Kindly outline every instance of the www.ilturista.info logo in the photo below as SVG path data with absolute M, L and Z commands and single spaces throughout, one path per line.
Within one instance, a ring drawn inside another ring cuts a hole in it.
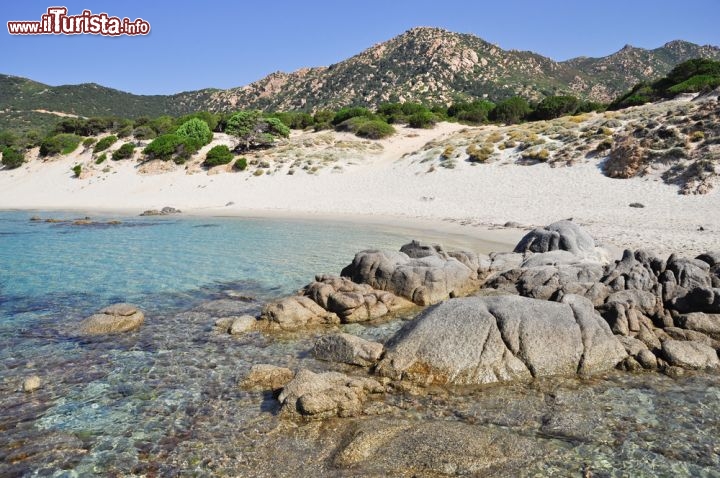
M 94 14 L 89 10 L 85 10 L 79 15 L 67 15 L 67 7 L 51 7 L 47 9 L 47 13 L 42 15 L 40 21 L 8 21 L 7 25 L 9 34 L 18 35 L 61 34 L 90 34 L 111 36 L 130 35 L 147 35 L 150 31 L 150 24 L 141 18 L 131 21 L 127 18 L 110 17 L 106 13 Z

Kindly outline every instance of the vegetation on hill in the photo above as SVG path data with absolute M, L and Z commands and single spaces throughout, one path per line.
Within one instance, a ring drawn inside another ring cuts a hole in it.
M 720 61 L 698 58 L 686 61 L 673 68 L 668 75 L 652 82 L 642 82 L 637 84 L 628 92 L 618 98 L 610 104 L 609 109 L 617 109 L 644 104 L 662 99 L 671 98 L 683 93 L 695 93 L 712 90 L 720 85 Z
M 217 145 L 210 149 L 206 155 L 205 159 L 203 164 L 207 167 L 211 167 L 221 165 L 229 164 L 233 160 L 234 156 L 230 149 L 225 145 Z

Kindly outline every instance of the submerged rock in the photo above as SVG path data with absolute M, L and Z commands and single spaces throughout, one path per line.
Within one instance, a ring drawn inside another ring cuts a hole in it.
M 456 421 L 434 420 L 419 421 L 397 420 L 369 421 L 359 422 L 351 431 L 334 460 L 337 467 L 356 469 L 360 467 L 369 476 L 484 476 L 490 469 L 500 473 L 496 476 L 511 476 L 515 474 L 512 470 L 518 470 L 531 463 L 542 453 L 543 446 L 531 438 L 500 427 L 472 425 Z
M 295 374 L 291 369 L 267 364 L 257 364 L 252 366 L 250 371 L 241 384 L 241 387 L 248 390 L 277 390 L 283 388 L 286 384 L 292 380 Z
M 22 390 L 27 393 L 30 393 L 37 390 L 41 387 L 41 381 L 40 377 L 36 375 L 33 375 L 26 378 L 23 382 L 22 386 Z
M 361 415 L 363 408 L 363 404 L 370 394 L 384 392 L 384 387 L 376 380 L 369 378 L 351 377 L 337 372 L 315 373 L 306 369 L 301 369 L 295 376 L 283 389 L 278 398 L 282 406 L 282 411 L 291 415 L 299 415 L 317 418 L 327 418 L 336 416 L 347 417 Z
M 312 350 L 313 356 L 318 359 L 368 367 L 376 363 L 382 354 L 383 350 L 383 345 L 379 343 L 368 341 L 356 336 L 344 333 L 323 336 L 316 340 Z
M 98 313 L 83 320 L 80 325 L 80 333 L 83 335 L 99 335 L 121 333 L 132 331 L 138 329 L 144 321 L 144 314 L 140 309 L 133 305 L 125 303 L 117 303 L 103 309 Z
M 418 305 L 431 305 L 448 298 L 466 295 L 479 288 L 478 271 L 479 262 L 476 254 L 467 252 L 449 253 L 444 251 L 438 246 L 425 246 L 417 242 L 413 242 L 402 247 L 409 253 L 374 250 L 368 250 L 357 253 L 352 263 L 342 270 L 341 275 L 350 278 L 353 282 L 369 284 L 372 288 L 387 291 L 410 300 Z
M 379 374 L 396 379 L 407 379 L 421 383 L 478 384 L 526 379 L 554 375 L 589 374 L 611 369 L 627 356 L 623 347 L 587 299 L 572 295 L 564 297 L 564 304 L 514 296 L 474 297 L 450 300 L 429 309 L 403 327 L 387 344 L 385 357 L 377 366 Z

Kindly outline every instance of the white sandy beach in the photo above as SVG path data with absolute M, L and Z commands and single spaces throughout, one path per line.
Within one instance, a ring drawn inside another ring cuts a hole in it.
M 461 160 L 455 169 L 438 168 L 428 173 L 428 165 L 418 160 L 423 153 L 414 154 L 430 141 L 446 138 L 464 127 L 446 122 L 429 131 L 400 128 L 396 136 L 377 142 L 382 145 L 337 161 L 338 167 L 321 169 L 312 175 L 300 170 L 288 176 L 286 166 L 273 174 L 254 176 L 250 171 L 205 171 L 197 166 L 209 145 L 202 150 L 193 165 L 172 167 L 168 173 L 139 174 L 137 161 L 108 162 L 85 179 L 74 178 L 70 168 L 77 163 L 93 164 L 89 152 L 81 153 L 82 146 L 73 154 L 50 161 L 35 159 L 15 171 L 0 171 L 0 209 L 118 211 L 136 214 L 148 209 L 174 206 L 187 214 L 334 218 L 385 224 L 397 227 L 420 228 L 479 237 L 505 244 L 514 243 L 528 228 L 571 217 L 587 228 L 599 242 L 620 247 L 645 247 L 663 253 L 675 251 L 688 255 L 720 247 L 720 195 L 717 190 L 705 195 L 679 196 L 677 188 L 651 178 L 611 179 L 600 173 L 599 160 L 588 160 L 571 167 L 553 168 L 546 164 L 526 166 L 502 162 L 474 165 Z M 341 140 L 353 141 L 348 133 L 296 133 L 295 138 L 337 135 Z M 508 221 L 519 222 L 524 228 L 501 228 Z M 629 208 L 632 202 L 641 202 L 646 208 Z M 213 144 L 228 140 L 217 137 Z

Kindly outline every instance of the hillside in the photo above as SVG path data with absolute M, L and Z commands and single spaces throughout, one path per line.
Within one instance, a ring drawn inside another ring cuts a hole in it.
M 701 46 L 681 41 L 673 41 L 659 48 L 648 50 L 628 46 L 616 53 L 602 58 L 577 58 L 560 63 L 528 51 L 504 50 L 473 35 L 449 32 L 441 29 L 424 27 L 412 29 L 388 41 L 376 45 L 348 59 L 327 67 L 305 68 L 292 73 L 277 72 L 249 85 L 225 90 L 208 89 L 169 95 L 140 96 L 93 84 L 67 85 L 54 87 L 19 77 L 0 75 L 0 129 L 20 131 L 47 126 L 57 118 L 37 110 L 67 113 L 82 116 L 115 116 L 126 117 L 180 115 L 199 110 L 226 111 L 253 108 L 267 110 L 314 110 L 354 104 L 372 106 L 389 101 L 412 101 L 447 104 L 459 98 L 488 98 L 497 100 L 516 95 L 532 99 L 565 92 L 589 99 L 608 102 L 640 81 L 662 76 L 678 63 L 696 57 L 720 59 L 720 49 L 713 46 Z

